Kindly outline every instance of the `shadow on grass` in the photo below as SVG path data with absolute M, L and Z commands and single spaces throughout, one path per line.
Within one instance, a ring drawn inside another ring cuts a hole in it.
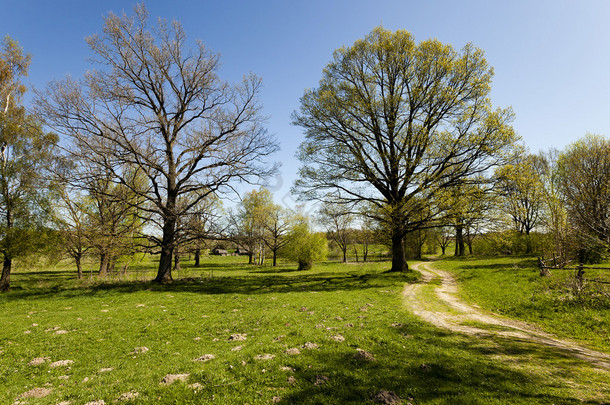
M 64 283 L 63 276 L 56 276 L 58 272 L 52 272 L 53 279 L 41 277 L 48 284 L 36 285 L 42 281 L 30 274 L 25 288 L 14 288 L 11 292 L 0 295 L 0 300 L 12 301 L 60 294 L 64 298 L 110 292 L 127 293 L 142 291 L 185 292 L 207 294 L 264 294 L 318 291 L 344 291 L 375 288 L 389 288 L 397 283 L 412 283 L 417 281 L 419 274 L 412 271 L 401 273 L 385 273 L 377 270 L 364 274 L 360 272 L 344 272 L 330 271 L 326 272 L 296 271 L 292 269 L 280 268 L 273 270 L 261 270 L 245 272 L 236 270 L 236 276 L 229 273 L 214 276 L 210 269 L 225 266 L 215 264 L 211 267 L 201 267 L 202 273 L 207 270 L 208 274 L 175 280 L 173 283 L 162 285 L 144 281 L 123 281 L 119 280 L 89 284 L 84 279 L 81 285 L 72 281 Z M 26 274 L 19 274 L 20 279 Z
M 578 367 L 589 367 L 559 350 L 534 344 L 506 339 L 494 339 L 494 345 L 471 336 L 457 335 L 419 324 L 411 324 L 398 330 L 402 335 L 408 334 L 410 342 L 404 342 L 417 350 L 406 350 L 402 356 L 384 350 L 383 345 L 373 348 L 373 355 L 379 359 L 373 362 L 358 360 L 355 350 L 343 350 L 339 353 L 322 352 L 314 354 L 313 365 L 308 368 L 295 368 L 294 376 L 300 383 L 295 390 L 282 397 L 282 403 L 305 404 L 339 404 L 375 402 L 375 397 L 382 391 L 392 391 L 407 403 L 490 404 L 536 404 L 541 403 L 572 404 L 600 404 L 596 399 L 588 401 L 566 390 L 561 378 L 572 379 L 578 377 Z M 507 362 L 491 359 L 495 356 L 515 355 L 534 364 L 561 364 L 551 378 L 549 368 L 534 370 L 508 366 Z M 390 336 L 391 339 L 406 339 L 402 336 Z

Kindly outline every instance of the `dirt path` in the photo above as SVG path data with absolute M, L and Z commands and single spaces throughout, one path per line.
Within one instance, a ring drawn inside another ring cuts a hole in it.
M 422 282 L 417 284 L 407 284 L 403 291 L 404 301 L 409 310 L 426 321 L 438 327 L 471 335 L 496 335 L 544 345 L 563 350 L 574 357 L 587 361 L 595 366 L 610 371 L 610 355 L 595 351 L 566 340 L 560 339 L 539 330 L 523 322 L 505 318 L 498 315 L 483 311 L 457 297 L 458 288 L 455 279 L 450 273 L 433 268 L 431 263 L 418 263 L 412 268 L 422 274 Z

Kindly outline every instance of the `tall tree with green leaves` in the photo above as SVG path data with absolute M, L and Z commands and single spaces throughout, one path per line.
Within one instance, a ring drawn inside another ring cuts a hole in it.
M 0 292 L 10 289 L 10 276 L 14 259 L 44 245 L 42 238 L 46 233 L 44 220 L 48 211 L 46 180 L 45 173 L 50 163 L 54 146 L 57 141 L 57 136 L 44 132 L 41 124 L 37 118 L 27 113 L 22 104 L 22 97 L 26 89 L 21 80 L 27 73 L 31 56 L 24 54 L 19 44 L 7 36 L 2 43 L 0 53 L 0 252 L 3 256 L 3 266 L 0 278 Z
M 148 236 L 161 254 L 155 282 L 171 282 L 172 259 L 178 236 L 178 226 L 207 196 L 232 191 L 232 181 L 250 181 L 273 174 L 276 168 L 264 161 L 278 148 L 275 139 L 266 132 L 258 98 L 262 81 L 254 75 L 246 75 L 240 83 L 233 85 L 221 80 L 218 75 L 220 61 L 218 55 L 209 51 L 201 41 L 192 49 L 187 47 L 186 36 L 179 22 L 159 19 L 157 25 L 151 27 L 148 22 L 148 12 L 143 5 L 137 5 L 132 16 L 108 14 L 101 34 L 87 38 L 87 42 L 94 55 L 92 60 L 98 68 L 87 73 L 82 81 L 67 79 L 52 83 L 37 101 L 38 110 L 52 128 L 68 137 L 75 147 L 68 150 L 87 151 L 74 156 L 75 160 L 98 164 L 111 173 L 115 182 L 130 187 L 125 167 L 133 168 L 146 177 L 148 185 L 144 191 L 133 187 L 132 191 L 142 197 L 143 204 L 139 208 L 148 212 L 150 221 L 157 229 Z
M 581 247 L 581 260 L 593 260 L 597 258 L 585 256 L 609 255 L 610 251 L 610 139 L 599 135 L 587 135 L 586 137 L 571 144 L 558 157 L 559 182 L 567 210 L 568 220 L 578 236 Z
M 502 210 L 511 218 L 515 229 L 518 233 L 528 235 L 538 223 L 544 209 L 546 196 L 545 197 L 542 175 L 544 167 L 544 161 L 539 155 L 519 154 L 515 161 L 498 168 L 495 172 L 495 176 L 497 183 L 497 191 L 501 197 Z
M 304 199 L 323 199 L 329 193 L 347 203 L 367 202 L 378 207 L 380 221 L 385 221 L 391 233 L 392 247 L 392 271 L 407 270 L 404 242 L 406 234 L 425 226 L 432 219 L 443 214 L 438 210 L 427 210 L 426 216 L 421 214 L 427 204 L 442 189 L 452 187 L 465 177 L 473 178 L 504 161 L 504 155 L 518 138 L 510 125 L 513 115 L 510 109 L 493 109 L 489 97 L 493 72 L 481 50 L 469 44 L 459 51 L 436 40 L 428 40 L 417 43 L 408 31 L 391 32 L 383 28 L 376 28 L 362 40 L 335 51 L 333 59 L 324 70 L 318 88 L 306 91 L 300 102 L 300 109 L 293 114 L 293 122 L 305 130 L 306 137 L 297 154 L 302 165 L 295 189 Z

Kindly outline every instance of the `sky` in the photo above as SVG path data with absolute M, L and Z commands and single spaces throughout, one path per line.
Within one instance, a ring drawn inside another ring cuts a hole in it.
M 260 99 L 267 117 L 267 128 L 279 141 L 282 150 L 273 158 L 281 164 L 280 175 L 267 181 L 277 200 L 288 206 L 295 206 L 289 190 L 297 175 L 298 163 L 293 155 L 304 137 L 302 129 L 291 125 L 291 113 L 299 108 L 299 100 L 305 89 L 316 87 L 335 49 L 352 44 L 380 25 L 390 30 L 405 29 L 413 34 L 417 42 L 434 37 L 459 49 L 469 42 L 484 50 L 488 61 L 495 71 L 491 95 L 495 107 L 512 106 L 515 113 L 514 128 L 532 152 L 564 147 L 589 133 L 610 135 L 610 0 L 521 0 L 503 1 L 481 0 L 374 0 L 214 0 L 147 0 L 146 5 L 152 18 L 176 19 L 181 22 L 191 45 L 197 39 L 222 56 L 221 78 L 234 82 L 250 72 L 262 77 L 264 87 Z M 24 82 L 31 88 L 44 89 L 49 81 L 69 75 L 78 79 L 93 66 L 88 60 L 92 55 L 84 40 L 87 36 L 101 32 L 104 18 L 109 12 L 131 14 L 135 2 L 114 0 L 0 0 L 0 36 L 8 35 L 17 40 L 32 57 L 30 72 Z

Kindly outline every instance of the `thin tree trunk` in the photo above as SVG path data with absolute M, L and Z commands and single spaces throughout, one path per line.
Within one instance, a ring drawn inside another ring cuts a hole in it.
M 345 246 L 342 246 L 343 259 L 343 263 L 346 263 L 347 261 L 347 245 L 343 245 Z
M 196 249 L 195 254 L 195 267 L 200 267 L 200 261 L 201 249 Z
M 0 278 L 0 292 L 5 292 L 10 290 L 10 276 L 12 265 L 12 259 L 5 254 L 3 264 L 2 274 Z
M 276 267 L 277 265 L 277 248 L 276 248 L 272 250 L 273 252 L 273 267 Z
M 174 258 L 174 271 L 180 271 L 181 269 L 181 257 L 180 253 L 178 249 L 175 249 Z
M 77 254 L 76 254 L 74 258 L 76 263 L 77 271 L 77 277 L 78 279 L 82 279 L 83 277 L 82 265 L 81 260 L 81 256 L 83 256 L 79 253 Z

